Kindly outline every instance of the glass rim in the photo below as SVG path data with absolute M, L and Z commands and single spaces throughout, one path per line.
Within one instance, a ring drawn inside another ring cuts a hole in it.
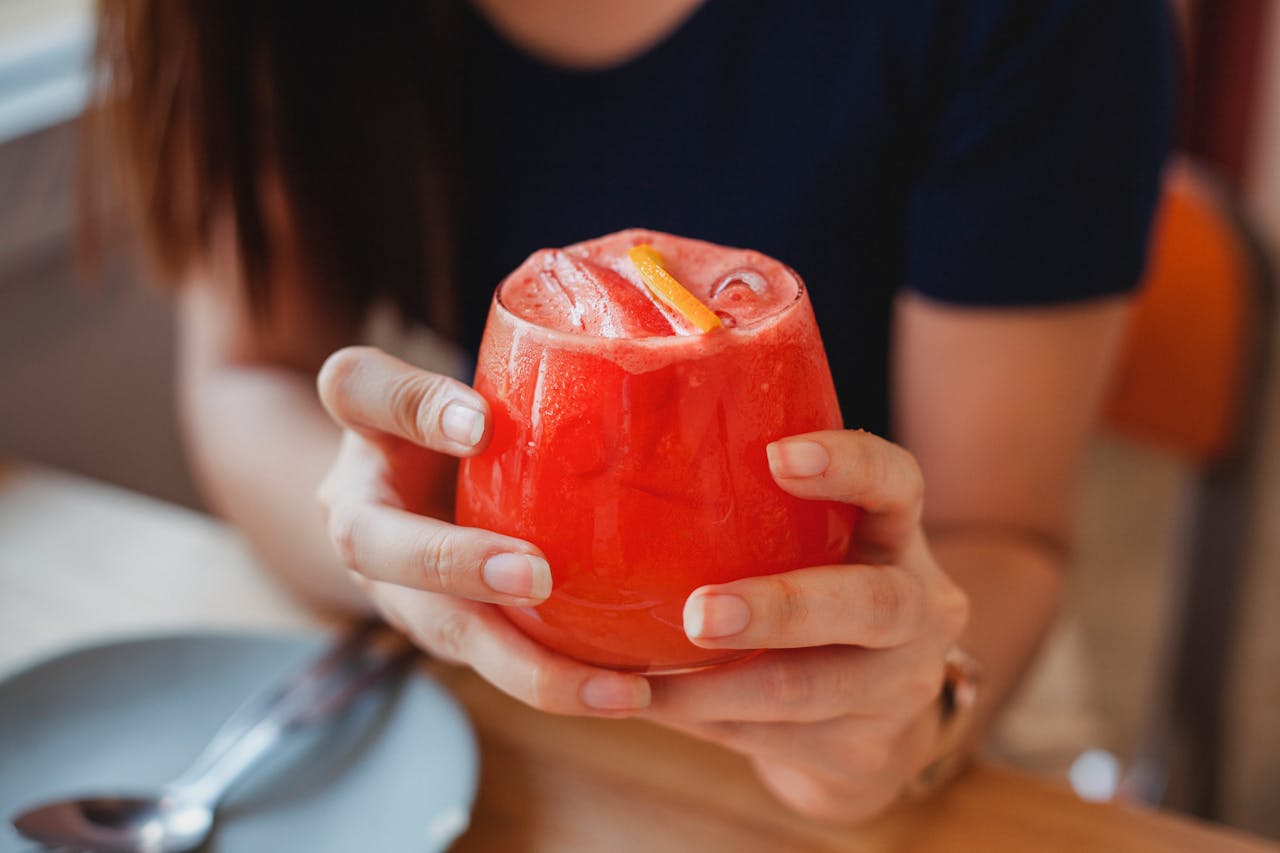
M 554 328 L 543 325 L 520 315 L 504 303 L 502 294 L 510 279 L 506 278 L 496 289 L 492 301 L 495 310 L 518 325 L 533 329 L 553 340 L 559 338 L 578 344 L 586 342 L 609 342 L 613 345 L 635 345 L 643 347 L 674 346 L 676 342 L 705 339 L 707 334 L 648 335 L 633 337 L 609 337 L 582 332 Z M 786 315 L 790 314 L 806 298 L 807 288 L 803 279 L 793 267 L 780 261 L 775 261 L 796 284 L 796 294 L 774 312 L 746 327 L 725 327 L 722 331 L 735 335 L 752 333 L 767 325 L 772 325 Z

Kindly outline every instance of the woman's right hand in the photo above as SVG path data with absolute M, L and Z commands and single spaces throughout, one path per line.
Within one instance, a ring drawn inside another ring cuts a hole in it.
M 514 628 L 493 605 L 532 606 L 546 599 L 552 588 L 551 570 L 537 546 L 495 532 L 450 524 L 455 458 L 476 455 L 487 445 L 491 431 L 487 402 L 474 389 L 448 377 L 420 370 L 372 347 L 346 347 L 328 358 L 316 379 L 322 403 L 344 431 L 339 453 L 319 488 L 318 497 L 327 513 L 330 537 L 356 581 L 382 616 L 432 655 L 468 665 L 501 690 L 536 708 L 555 713 L 624 716 L 648 707 L 651 692 L 646 678 L 591 667 L 550 652 Z

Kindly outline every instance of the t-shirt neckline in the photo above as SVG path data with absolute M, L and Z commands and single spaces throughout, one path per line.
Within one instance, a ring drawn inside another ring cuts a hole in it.
M 702 0 L 670 29 L 653 42 L 635 53 L 615 63 L 607 65 L 579 67 L 561 64 L 533 53 L 508 38 L 474 3 L 468 2 L 464 4 L 477 25 L 508 54 L 514 57 L 523 65 L 547 74 L 568 78 L 589 79 L 623 75 L 661 61 L 666 57 L 679 51 L 683 43 L 694 37 L 708 17 L 708 10 L 717 0 Z

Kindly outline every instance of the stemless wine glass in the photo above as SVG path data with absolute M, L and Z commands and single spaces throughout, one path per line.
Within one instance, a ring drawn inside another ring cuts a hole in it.
M 493 300 L 479 356 L 476 388 L 489 401 L 493 419 L 492 442 L 482 454 L 462 461 L 456 515 L 459 522 L 523 538 L 543 549 L 553 572 L 553 593 L 538 607 L 504 609 L 511 621 L 538 641 L 574 659 L 619 670 L 657 674 L 694 670 L 739 658 L 745 652 L 701 649 L 686 639 L 681 620 L 688 594 L 701 585 L 840 561 L 847 553 L 855 513 L 847 505 L 794 498 L 781 490 L 769 473 L 765 446 L 783 436 L 841 427 L 840 411 L 814 316 L 803 282 L 791 269 L 765 256 L 635 229 L 564 249 L 587 262 L 613 264 L 632 245 L 651 242 L 670 259 L 677 276 L 724 320 L 724 327 L 709 333 L 609 337 L 537 323 L 554 306 L 519 289 L 538 266 L 536 254 L 499 287 Z

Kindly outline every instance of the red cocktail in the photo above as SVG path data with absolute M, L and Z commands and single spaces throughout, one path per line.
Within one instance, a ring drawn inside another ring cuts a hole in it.
M 505 280 L 495 294 L 479 356 L 476 387 L 490 403 L 494 421 L 492 442 L 484 453 L 463 462 L 459 480 L 457 521 L 523 538 L 542 548 L 552 568 L 554 592 L 537 608 L 507 609 L 511 621 L 545 645 L 582 661 L 622 670 L 673 672 L 709 666 L 744 654 L 697 648 L 684 637 L 681 609 L 697 586 L 840 561 L 847 551 L 854 515 L 845 505 L 796 499 L 782 491 L 769 474 L 765 446 L 787 435 L 841 427 L 841 417 L 819 333 L 801 280 L 790 268 L 762 254 L 634 229 L 559 250 L 538 251 Z M 668 271 L 722 320 L 722 326 L 704 334 L 686 316 L 654 298 L 627 253 L 638 244 L 652 244 Z

